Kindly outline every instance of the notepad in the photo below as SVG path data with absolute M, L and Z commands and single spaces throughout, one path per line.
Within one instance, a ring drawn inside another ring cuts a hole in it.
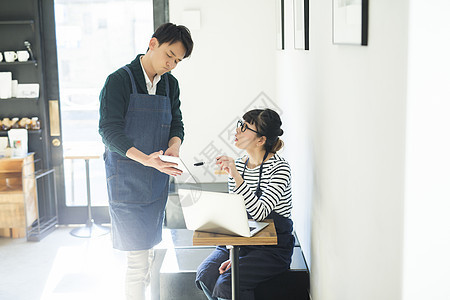
M 176 163 L 177 167 L 176 168 L 184 172 L 180 175 L 174 177 L 176 178 L 178 183 L 198 183 L 197 181 L 180 157 L 171 156 L 165 155 L 159 155 L 159 156 L 162 161 Z

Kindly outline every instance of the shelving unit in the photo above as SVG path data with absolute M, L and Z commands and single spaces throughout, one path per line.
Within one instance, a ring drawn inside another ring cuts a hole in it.
M 19 84 L 38 83 L 40 87 L 39 98 L 18 98 L 0 99 L 0 118 L 8 117 L 9 118 L 38 117 L 41 122 L 41 130 L 28 130 L 28 152 L 34 152 L 34 161 L 33 166 L 36 171 L 31 175 L 35 181 L 35 191 L 38 201 L 38 217 L 32 225 L 27 227 L 27 239 L 32 240 L 39 240 L 54 229 L 57 222 L 57 211 L 55 187 L 55 168 L 53 167 L 49 127 L 48 106 L 48 85 L 46 81 L 52 82 L 46 76 L 46 47 L 44 47 L 44 26 L 42 14 L 42 0 L 1 0 L 0 6 L 0 52 L 11 51 L 28 50 L 23 42 L 27 41 L 31 44 L 32 54 L 28 61 L 0 62 L 0 72 L 12 72 L 13 79 L 18 80 Z M 7 136 L 7 132 L 0 130 L 0 136 Z
M 45 212 L 51 211 L 51 207 L 48 207 L 50 203 L 41 201 L 44 204 L 38 206 L 38 216 L 39 216 L 36 220 L 31 226 L 27 228 L 26 236 L 28 241 L 38 241 L 54 230 L 54 228 L 58 221 L 57 212 L 53 214 L 44 214 L 40 213 L 40 210 L 44 209 Z M 33 177 L 35 181 L 35 194 L 40 195 L 39 190 L 42 185 L 50 185 L 54 187 L 52 191 L 55 199 L 57 194 L 55 180 L 55 169 L 42 170 L 44 169 L 39 169 L 30 176 Z

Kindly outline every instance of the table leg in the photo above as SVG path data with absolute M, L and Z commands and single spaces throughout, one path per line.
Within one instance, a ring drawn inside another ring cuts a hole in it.
M 100 225 L 96 225 L 92 217 L 91 206 L 90 180 L 89 163 L 89 159 L 85 159 L 86 182 L 87 196 L 87 202 L 88 218 L 85 226 L 78 228 L 74 229 L 70 232 L 73 236 L 80 237 L 90 238 L 91 237 L 100 236 L 109 233 L 110 229 L 106 227 Z
M 90 182 L 89 160 L 87 158 L 85 161 L 86 180 L 87 199 L 88 217 L 87 224 L 91 225 L 95 222 L 94 221 L 92 217 L 91 206 L 91 201 Z
M 75 193 L 74 188 L 75 190 L 74 183 L 74 161 L 72 158 L 71 163 L 71 195 L 72 199 L 71 200 L 73 206 L 75 203 Z
M 239 246 L 230 246 L 231 271 L 232 279 L 232 300 L 239 300 L 240 298 L 240 287 L 239 280 L 240 282 L 239 273 Z

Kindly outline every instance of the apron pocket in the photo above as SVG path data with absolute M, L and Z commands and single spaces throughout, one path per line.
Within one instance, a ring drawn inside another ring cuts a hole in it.
M 164 174 L 153 168 L 144 166 L 141 164 L 132 160 L 117 160 L 117 173 L 108 179 L 108 188 L 110 192 L 110 201 L 117 203 L 151 203 L 167 197 L 168 175 Z

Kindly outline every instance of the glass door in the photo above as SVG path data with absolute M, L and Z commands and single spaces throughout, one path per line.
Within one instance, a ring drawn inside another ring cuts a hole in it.
M 63 150 L 65 177 L 65 201 L 60 206 L 60 223 L 70 224 L 87 222 L 86 160 L 89 164 L 90 190 L 92 206 L 92 215 L 97 223 L 109 222 L 107 191 L 103 157 L 104 147 L 98 132 L 99 108 L 99 93 L 108 75 L 135 58 L 137 54 L 145 52 L 153 31 L 153 4 L 151 0 L 54 0 L 56 38 L 61 114 L 61 124 L 63 135 Z

